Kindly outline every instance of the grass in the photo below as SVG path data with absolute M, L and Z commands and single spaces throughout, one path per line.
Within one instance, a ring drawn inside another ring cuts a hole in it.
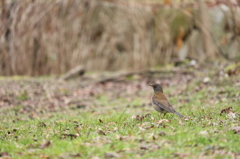
M 232 119 L 226 114 L 220 115 L 221 110 L 231 106 L 236 113 L 240 113 L 239 88 L 234 86 L 226 79 L 221 81 L 221 86 L 215 83 L 209 84 L 202 84 L 200 81 L 196 80 L 183 89 L 182 93 L 170 95 L 169 99 L 179 113 L 189 116 L 185 119 L 180 119 L 171 113 L 164 116 L 160 115 L 149 105 L 151 90 L 143 90 L 137 95 L 134 94 L 130 99 L 124 96 L 114 97 L 103 94 L 91 97 L 90 103 L 94 105 L 88 108 L 70 109 L 71 107 L 64 107 L 55 112 L 47 111 L 35 114 L 34 113 L 23 112 L 23 105 L 17 105 L 14 107 L 5 107 L 1 108 L 0 121 L 0 150 L 1 156 L 11 156 L 11 158 L 98 158 L 156 158 L 235 158 L 239 157 L 240 148 L 239 145 L 239 134 L 235 134 L 231 127 L 239 126 L 239 116 Z M 175 86 L 164 89 L 167 95 L 181 87 L 179 86 Z M 23 97 L 19 100 L 28 100 Z M 196 91 L 196 87 L 200 87 L 200 89 Z

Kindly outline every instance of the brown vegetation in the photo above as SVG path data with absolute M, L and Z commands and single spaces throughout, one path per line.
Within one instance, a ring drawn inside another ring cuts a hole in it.
M 82 65 L 88 70 L 108 70 L 131 69 L 137 70 L 163 64 L 168 63 L 177 59 L 183 59 L 189 57 L 197 60 L 201 56 L 200 61 L 204 60 L 209 57 L 216 57 L 219 51 L 216 44 L 215 50 L 210 53 L 205 53 L 201 43 L 196 40 L 201 37 L 201 33 L 192 40 L 193 32 L 197 32 L 195 28 L 201 28 L 196 16 L 198 11 L 197 5 L 181 5 L 170 3 L 161 5 L 152 3 L 136 2 L 137 3 L 119 0 L 109 1 L 89 0 L 62 0 L 58 1 L 54 0 L 15 0 L 13 1 L 1 0 L 0 47 L 0 75 L 29 75 L 34 76 L 48 74 L 61 74 L 77 66 Z M 236 32 L 240 22 L 233 18 L 235 28 L 231 28 L 229 32 Z M 185 44 L 188 48 L 187 51 L 183 49 Z M 230 12 L 237 13 L 235 8 Z M 207 34 L 207 38 L 211 38 L 210 34 Z M 192 45 L 193 41 L 197 44 Z

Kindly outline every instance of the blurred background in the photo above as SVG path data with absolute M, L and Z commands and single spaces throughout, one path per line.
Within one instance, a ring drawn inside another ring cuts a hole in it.
M 92 71 L 143 70 L 168 64 L 172 64 L 176 66 L 187 61 L 201 64 L 208 62 L 229 60 L 230 61 L 240 61 L 240 6 L 240 0 L 200 0 L 196 1 L 192 0 L 23 0 L 1 0 L 0 8 L 0 75 L 8 76 L 11 75 L 20 75 L 35 76 L 55 74 L 56 75 L 63 74 L 74 68 L 82 68 Z

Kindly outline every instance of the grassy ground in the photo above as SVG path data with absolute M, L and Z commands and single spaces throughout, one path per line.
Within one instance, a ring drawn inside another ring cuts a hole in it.
M 2 78 L 0 92 L 0 157 L 5 158 L 119 158 L 240 158 L 239 133 L 235 132 L 233 127 L 239 127 L 240 97 L 240 81 L 238 76 L 225 77 L 225 75 L 220 76 L 206 71 L 202 71 L 193 75 L 177 74 L 163 76 L 159 75 L 151 77 L 152 81 L 161 82 L 165 93 L 176 110 L 187 117 L 183 119 L 178 118 L 176 115 L 170 114 L 163 116 L 154 111 L 150 104 L 150 99 L 153 89 L 147 86 L 149 79 L 142 77 L 135 76 L 123 82 L 108 82 L 104 84 L 85 85 L 76 81 L 66 83 L 56 82 L 52 78 L 34 79 L 10 79 Z M 221 111 L 232 106 L 232 113 L 227 112 L 220 115 Z

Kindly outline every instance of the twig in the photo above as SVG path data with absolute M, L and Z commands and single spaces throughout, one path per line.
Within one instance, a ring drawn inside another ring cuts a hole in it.
M 61 80 L 68 80 L 72 78 L 79 77 L 77 76 L 82 76 L 85 72 L 85 70 L 83 66 L 80 65 L 76 67 L 67 72 L 64 76 L 61 77 Z
M 178 70 L 164 71 L 160 70 L 156 71 L 148 70 L 144 70 L 142 71 L 138 71 L 126 72 L 115 75 L 108 77 L 102 79 L 96 82 L 97 83 L 104 83 L 106 82 L 119 80 L 121 78 L 134 75 L 141 75 L 152 74 L 150 75 L 155 74 L 163 74 L 174 73 L 179 72 Z M 181 71 L 181 73 L 187 74 L 191 74 L 193 72 L 189 71 Z

